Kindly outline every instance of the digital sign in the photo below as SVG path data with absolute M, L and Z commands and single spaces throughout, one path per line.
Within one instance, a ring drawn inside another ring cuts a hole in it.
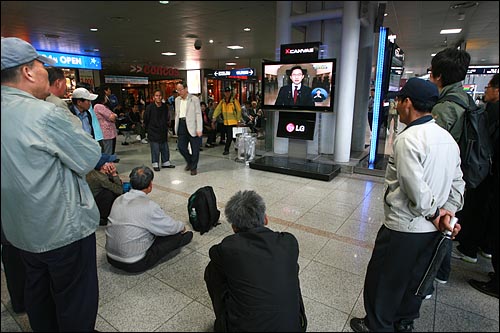
M 280 112 L 279 116 L 279 120 L 277 130 L 277 136 L 280 137 L 293 139 L 306 140 L 313 140 L 314 138 L 316 115 L 315 113 L 293 112 Z
M 85 69 L 102 70 L 100 57 L 79 55 L 53 52 L 41 51 L 37 50 L 38 53 L 51 59 L 55 61 L 54 67 Z

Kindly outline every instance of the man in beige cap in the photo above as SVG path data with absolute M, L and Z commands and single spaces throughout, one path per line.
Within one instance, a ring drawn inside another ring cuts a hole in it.
M 25 294 L 25 307 L 33 331 L 94 331 L 98 305 L 98 291 L 95 231 L 99 222 L 99 212 L 85 178 L 86 174 L 93 169 L 101 155 L 99 144 L 74 123 L 63 109 L 43 100 L 49 95 L 48 75 L 43 63 L 53 65 L 53 60 L 38 54 L 32 45 L 17 37 L 1 38 L 1 178 L 1 218 L 3 230 L 8 241 L 19 250 L 26 271 Z

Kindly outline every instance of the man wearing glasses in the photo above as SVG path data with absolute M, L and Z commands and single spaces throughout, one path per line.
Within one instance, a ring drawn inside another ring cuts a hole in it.
M 312 90 L 310 87 L 306 86 L 302 82 L 305 76 L 304 71 L 305 71 L 302 67 L 297 65 L 291 68 L 290 73 L 290 79 L 292 84 L 281 87 L 279 91 L 278 96 L 274 105 L 294 106 L 292 105 L 307 106 L 314 106 L 315 104 L 312 94 Z

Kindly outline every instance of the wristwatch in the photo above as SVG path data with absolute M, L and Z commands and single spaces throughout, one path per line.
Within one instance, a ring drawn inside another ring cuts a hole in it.
M 436 212 L 432 215 L 426 216 L 425 219 L 432 222 L 433 221 L 440 215 L 440 211 L 439 206 L 436 210 Z

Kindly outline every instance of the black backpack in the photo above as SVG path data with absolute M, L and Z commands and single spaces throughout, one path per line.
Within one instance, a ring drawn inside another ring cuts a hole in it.
M 461 167 L 463 174 L 463 178 L 466 183 L 467 188 L 475 188 L 480 185 L 482 181 L 486 178 L 491 171 L 493 151 L 493 148 L 489 133 L 489 127 L 487 115 L 483 107 L 477 106 L 471 96 L 468 94 L 469 100 L 468 105 L 456 96 L 445 96 L 437 102 L 451 101 L 465 109 L 462 133 L 458 143 L 460 149 Z
M 217 209 L 216 198 L 212 186 L 206 186 L 200 188 L 189 197 L 187 207 L 189 216 L 189 220 L 194 230 L 199 231 L 201 235 L 208 231 L 213 227 L 219 224 L 220 211 Z

